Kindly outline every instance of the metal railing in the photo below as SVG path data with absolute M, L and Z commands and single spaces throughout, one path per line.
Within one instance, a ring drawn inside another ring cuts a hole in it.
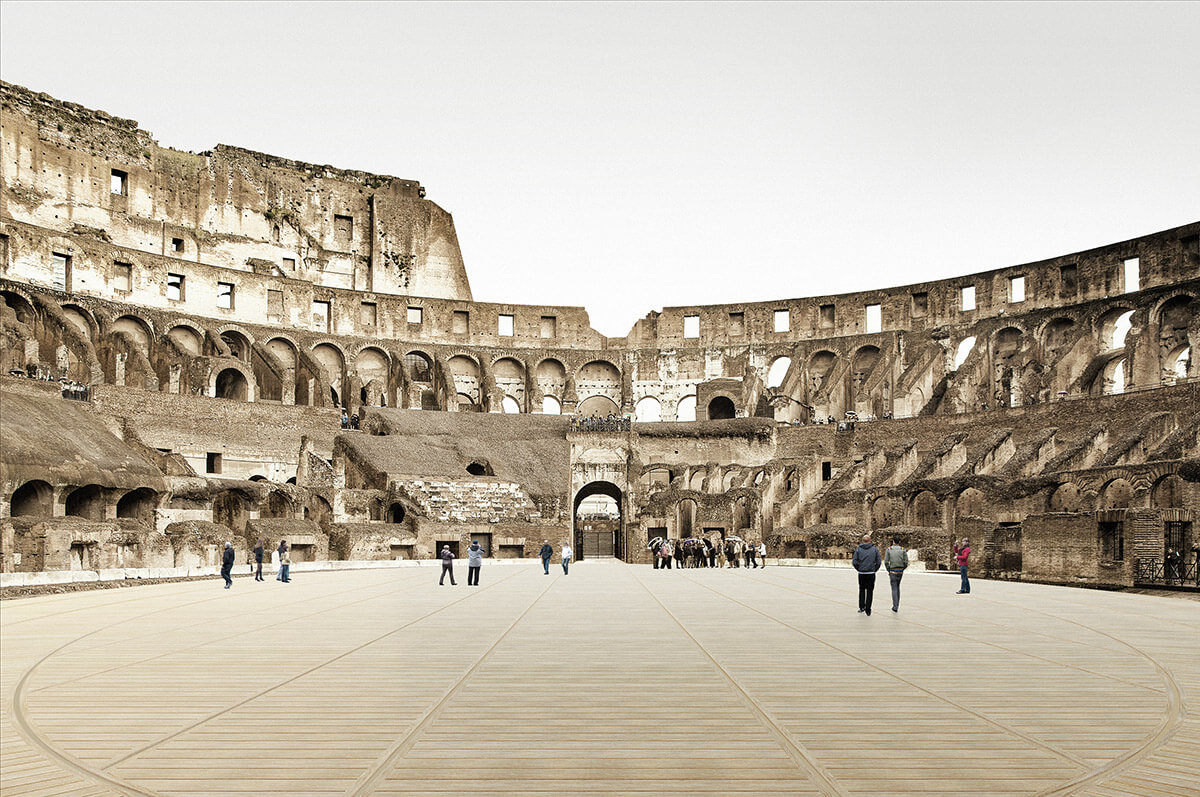
M 1135 584 L 1175 586 L 1186 586 L 1200 588 L 1200 564 L 1195 560 L 1189 563 L 1185 562 L 1172 563 L 1159 559 L 1138 559 L 1135 574 Z

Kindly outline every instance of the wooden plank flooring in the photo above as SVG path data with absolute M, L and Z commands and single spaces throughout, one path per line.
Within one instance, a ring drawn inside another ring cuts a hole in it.
M 386 794 L 523 794 L 1200 795 L 1200 601 L 975 580 L 972 595 L 958 596 L 956 576 L 914 573 L 905 577 L 901 612 L 892 614 L 886 574 L 878 579 L 873 616 L 856 613 L 856 579 L 847 569 L 667 570 L 592 561 L 545 577 L 539 565 L 484 568 L 482 588 L 436 586 L 437 570 L 422 568 L 299 574 L 290 585 L 239 578 L 228 592 L 218 580 L 49 596 L 0 603 L 0 793 L 15 795 Z

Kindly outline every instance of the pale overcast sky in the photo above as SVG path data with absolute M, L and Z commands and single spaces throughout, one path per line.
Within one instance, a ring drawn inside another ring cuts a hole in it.
M 197 152 L 222 142 L 297 159 L 420 180 L 436 203 L 453 213 L 476 300 L 587 306 L 599 331 L 620 337 L 645 313 L 666 306 L 764 300 L 892 286 L 1011 265 L 1130 238 L 1200 218 L 1200 3 L 721 4 L 113 3 L 1 3 L 0 75 L 5 80 L 138 121 L 163 145 Z

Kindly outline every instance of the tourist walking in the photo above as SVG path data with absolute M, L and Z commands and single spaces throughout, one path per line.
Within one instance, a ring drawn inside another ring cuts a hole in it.
M 954 543 L 954 551 L 957 563 L 960 569 L 961 583 L 960 589 L 957 594 L 970 594 L 970 585 L 968 575 L 968 561 L 971 549 L 970 548 L 968 539 L 964 537 L 960 543 Z
M 540 549 L 539 553 L 543 566 L 545 575 L 549 575 L 549 565 L 553 553 L 553 549 L 548 540 L 544 540 L 543 544 Z
M 255 576 L 255 581 L 264 581 L 262 574 L 262 568 L 264 553 L 264 541 L 261 537 L 253 551 L 256 565 Z
M 852 560 L 852 564 L 857 572 L 859 585 L 859 612 L 870 616 L 876 574 L 881 565 L 881 558 L 877 547 L 871 542 L 869 534 L 862 536 L 862 541 L 855 551 Z
M 900 544 L 899 537 L 894 535 L 892 539 L 892 544 L 884 554 L 884 567 L 888 571 L 892 596 L 892 611 L 897 613 L 900 600 L 900 588 L 902 576 L 909 564 L 907 552 Z
M 764 541 L 760 541 L 758 545 L 758 554 L 761 560 L 761 567 L 765 568 L 766 564 L 767 553 L 767 549 Z
M 442 571 L 439 585 L 444 585 L 445 577 L 449 574 L 452 586 L 456 585 L 453 572 L 453 560 L 456 558 L 450 549 L 449 545 L 444 545 L 440 554 L 440 558 L 442 562 Z
M 562 548 L 561 554 L 563 571 L 565 576 L 569 574 L 569 564 L 573 555 L 573 551 L 568 542 L 564 542 Z
M 483 550 L 477 540 L 473 540 L 468 549 L 468 586 L 478 586 L 481 566 L 483 555 Z
M 749 541 L 746 545 L 746 555 L 747 567 L 758 568 L 757 555 L 757 546 L 753 543 Z
M 282 540 L 280 546 L 278 554 L 280 563 L 279 573 L 276 579 L 286 583 L 290 582 L 290 550 L 286 540 Z
M 225 581 L 225 589 L 231 588 L 232 584 L 232 578 L 231 574 L 235 558 L 235 553 L 233 548 L 231 542 L 226 542 L 223 554 L 221 571 L 220 572 Z

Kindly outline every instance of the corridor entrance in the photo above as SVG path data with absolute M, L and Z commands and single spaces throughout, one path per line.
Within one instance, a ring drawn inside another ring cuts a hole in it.
M 575 499 L 574 514 L 574 546 L 576 559 L 617 557 L 621 556 L 622 518 L 620 489 L 609 482 L 593 482 L 580 490 Z

